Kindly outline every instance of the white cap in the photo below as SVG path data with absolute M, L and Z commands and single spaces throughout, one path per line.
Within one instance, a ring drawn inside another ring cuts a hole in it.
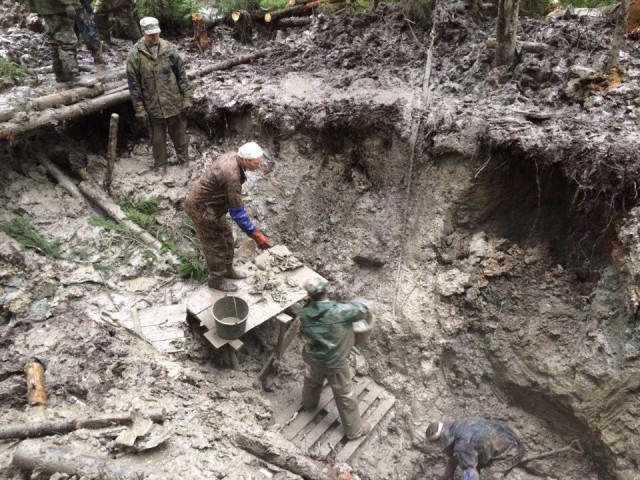
M 262 148 L 255 142 L 246 143 L 239 148 L 237 154 L 239 157 L 251 160 L 256 159 L 264 155 Z
M 141 30 L 146 34 L 154 34 L 162 32 L 159 26 L 159 22 L 156 18 L 152 17 L 144 17 L 139 22 Z

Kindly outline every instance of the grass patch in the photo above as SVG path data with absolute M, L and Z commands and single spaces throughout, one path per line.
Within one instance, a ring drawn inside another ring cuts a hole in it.
M 0 57 L 0 78 L 9 79 L 16 83 L 21 83 L 27 78 L 29 74 L 27 70 L 23 67 L 15 63 Z
M 57 259 L 61 257 L 60 250 L 60 242 L 56 241 L 50 242 L 37 232 L 26 218 L 22 217 L 18 217 L 0 224 L 0 230 L 13 238 L 20 243 L 23 247 L 33 249 L 44 255 L 52 257 Z
M 287 0 L 261 0 L 260 3 L 260 7 L 264 9 L 270 9 L 275 10 L 284 8 L 289 6 Z

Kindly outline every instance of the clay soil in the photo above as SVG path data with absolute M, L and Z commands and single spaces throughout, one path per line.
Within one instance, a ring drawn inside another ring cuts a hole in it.
M 441 453 L 424 447 L 424 429 L 433 418 L 475 416 L 504 420 L 521 435 L 531 454 L 554 450 L 579 439 L 586 454 L 564 453 L 514 469 L 510 479 L 640 479 L 640 342 L 637 331 L 640 214 L 636 211 L 638 172 L 638 45 L 630 40 L 622 48 L 620 81 L 599 74 L 613 26 L 607 15 L 520 19 L 520 37 L 550 45 L 543 54 L 521 53 L 515 68 L 494 68 L 485 41 L 495 33 L 494 11 L 479 17 L 442 4 L 431 17 L 412 23 L 403 7 L 382 5 L 374 12 L 345 9 L 315 21 L 307 30 L 291 29 L 275 35 L 255 27 L 252 46 L 236 44 L 225 26 L 212 29 L 213 44 L 201 54 L 189 38 L 173 38 L 192 69 L 265 47 L 271 52 L 261 60 L 194 80 L 196 105 L 189 114 L 192 161 L 188 166 L 171 165 L 165 175 L 153 170 L 148 141 L 132 132 L 130 105 L 115 108 L 122 118 L 112 195 L 115 200 L 157 196 L 156 220 L 164 227 L 180 231 L 186 218 L 180 205 L 190 185 L 216 156 L 252 139 L 262 144 L 272 155 L 243 187 L 250 216 L 275 242 L 287 245 L 304 263 L 330 280 L 339 300 L 362 296 L 376 301 L 377 327 L 355 365 L 398 398 L 394 409 L 374 431 L 351 464 L 363 479 L 437 479 L 445 467 Z M 299 338 L 287 352 L 278 373 L 264 389 L 254 380 L 276 341 L 276 327 L 269 322 L 246 337 L 237 372 L 206 344 L 196 323 L 185 324 L 187 351 L 164 357 L 128 330 L 131 309 L 184 301 L 203 283 L 179 277 L 168 257 L 107 231 L 89 220 L 100 214 L 62 189 L 35 160 L 43 150 L 72 177 L 84 168 L 99 183 L 104 175 L 108 111 L 30 134 L 13 147 L 1 146 L 0 221 L 25 216 L 45 238 L 61 243 L 60 260 L 23 247 L 4 234 L 0 239 L 0 425 L 163 406 L 176 430 L 170 441 L 152 451 L 134 455 L 115 446 L 113 429 L 89 430 L 43 439 L 41 443 L 154 468 L 184 478 L 298 478 L 236 448 L 232 434 L 242 428 L 283 443 L 272 425 L 275 415 L 299 395 L 304 372 Z M 41 35 L 22 7 L 5 2 L 0 44 L 1 55 L 34 67 L 49 64 Z M 45 407 L 27 406 L 23 367 L 34 357 L 44 364 L 48 401 Z M 50 73 L 34 83 L 5 89 L 6 102 L 53 89 Z M 0 443 L 0 478 L 30 478 L 9 464 L 16 443 Z M 250 264 L 258 251 L 238 231 L 239 263 Z M 110 68 L 120 68 L 128 46 L 119 40 L 107 54 Z M 484 473 L 482 478 L 500 478 L 505 462 Z M 82 49 L 81 63 L 90 64 L 90 56 Z

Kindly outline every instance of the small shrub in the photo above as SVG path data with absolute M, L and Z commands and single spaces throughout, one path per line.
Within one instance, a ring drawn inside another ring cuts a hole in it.
M 23 67 L 19 65 L 0 57 L 0 78 L 9 79 L 14 82 L 21 84 L 28 75 L 28 71 Z
M 19 242 L 24 248 L 31 248 L 45 255 L 55 258 L 60 258 L 60 242 L 49 242 L 33 228 L 28 219 L 21 217 L 17 217 L 13 219 L 0 224 L 0 230 L 4 232 Z

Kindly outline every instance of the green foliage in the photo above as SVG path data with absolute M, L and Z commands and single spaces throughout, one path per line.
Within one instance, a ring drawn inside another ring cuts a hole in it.
M 284 8 L 288 6 L 288 1 L 286 0 L 261 0 L 260 3 L 260 7 L 264 9 L 280 9 Z
M 17 217 L 13 219 L 0 224 L 0 230 L 4 232 L 19 242 L 24 247 L 34 249 L 43 254 L 56 258 L 60 258 L 60 242 L 49 242 L 37 232 L 26 218 L 22 217 Z
M 113 273 L 113 269 L 112 266 L 106 264 L 100 263 L 94 263 L 93 265 L 94 269 L 98 271 L 105 279 L 107 279 L 111 277 Z
M 136 12 L 139 17 L 150 16 L 157 18 L 163 31 L 184 29 L 191 24 L 191 14 L 197 12 L 201 4 L 200 0 L 136 0 Z
M 402 5 L 405 17 L 409 20 L 420 25 L 425 25 L 429 23 L 432 17 L 432 13 L 435 6 L 435 0 L 383 0 L 387 3 L 396 3 Z
M 17 83 L 21 83 L 28 75 L 27 70 L 23 67 L 19 65 L 0 57 L 0 78 L 5 78 L 10 79 Z
M 70 252 L 70 258 L 77 258 L 78 260 L 85 261 L 89 258 L 90 254 L 90 252 L 86 249 L 78 247 L 73 247 Z
M 93 226 L 102 228 L 127 239 L 139 240 L 139 235 L 131 230 L 125 226 L 119 223 L 106 219 L 103 217 L 94 216 L 89 219 L 89 224 Z

